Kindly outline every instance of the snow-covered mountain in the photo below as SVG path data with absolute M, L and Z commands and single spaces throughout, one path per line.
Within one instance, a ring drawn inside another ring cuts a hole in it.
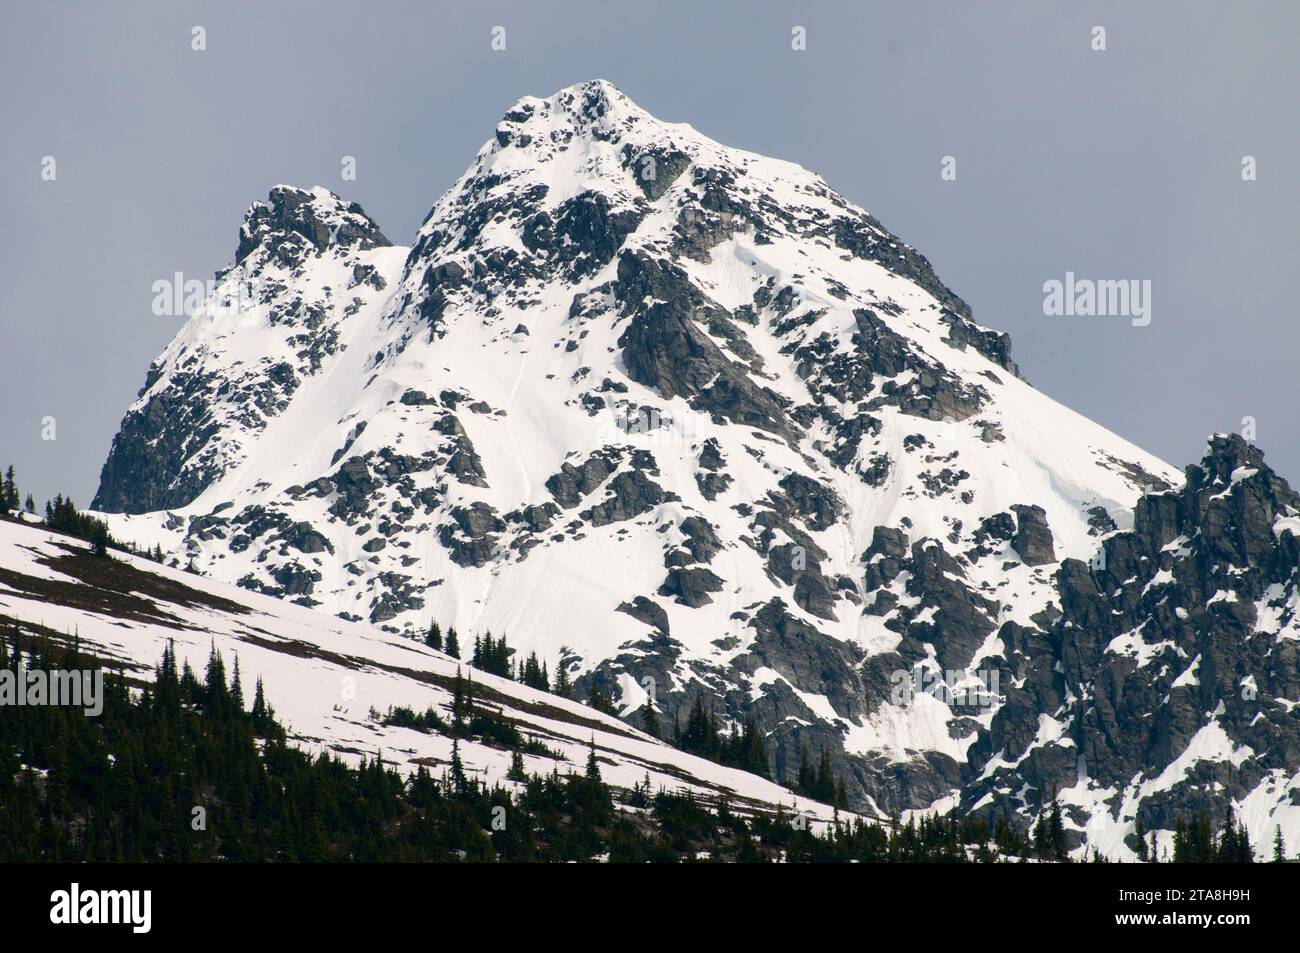
M 213 304 L 194 316 L 152 367 L 113 444 L 95 503 L 120 537 L 163 549 L 212 577 L 397 633 L 420 634 L 433 619 L 468 633 L 489 631 L 613 694 L 625 716 L 652 699 L 669 723 L 702 694 L 726 718 L 758 718 L 778 777 L 793 777 L 801 752 L 830 751 L 856 807 L 878 813 L 928 808 L 1004 812 L 1025 824 L 1057 789 L 1073 837 L 1127 857 L 1136 821 L 1169 832 L 1177 812 L 1237 803 L 1258 839 L 1279 823 L 1300 835 L 1300 746 L 1295 496 L 1239 438 L 1215 437 L 1201 466 L 1183 473 L 1039 393 L 1018 375 L 1007 336 L 981 327 L 920 254 L 802 167 L 719 145 L 688 126 L 661 122 L 599 80 L 511 107 L 466 173 L 434 204 L 411 249 L 393 247 L 363 211 L 326 190 L 279 187 L 250 210 Z

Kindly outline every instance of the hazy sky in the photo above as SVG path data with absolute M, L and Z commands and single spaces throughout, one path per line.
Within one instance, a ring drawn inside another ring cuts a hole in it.
M 1199 458 L 1207 434 L 1257 418 L 1258 443 L 1281 474 L 1300 484 L 1296 263 L 1300 232 L 1299 3 L 1152 2 L 696 2 L 212 3 L 7 3 L 0 38 L 0 262 L 0 463 L 13 463 L 39 501 L 59 490 L 87 505 L 117 423 L 144 380 L 146 368 L 184 320 L 154 316 L 152 283 L 178 271 L 204 279 L 233 258 L 243 212 L 275 183 L 321 184 L 361 203 L 395 243 L 407 244 L 432 203 L 461 173 L 512 102 L 595 77 L 607 78 L 660 119 L 687 122 L 723 143 L 791 160 L 810 168 L 930 258 L 941 278 L 971 305 L 977 322 L 1010 332 L 1023 374 L 1047 393 L 1179 466 Z M 1045 317 L 1042 284 L 1069 271 L 1081 277 L 1150 279 L 1152 323 L 1136 328 L 1127 319 Z M 357 181 L 340 181 L 344 155 L 357 157 Z M 1258 181 L 1241 180 L 1244 155 L 1256 158 Z M 945 155 L 956 157 L 956 181 L 939 177 Z M 206 51 L 190 49 L 194 26 L 206 28 Z M 795 25 L 806 29 L 807 50 L 790 49 Z M 491 50 L 493 27 L 505 27 L 506 51 Z M 57 440 L 41 440 L 44 417 L 55 417 Z M 41 179 L 44 156 L 56 158 L 56 180 Z M 1106 51 L 1091 49 L 1096 25 L 1106 29 Z

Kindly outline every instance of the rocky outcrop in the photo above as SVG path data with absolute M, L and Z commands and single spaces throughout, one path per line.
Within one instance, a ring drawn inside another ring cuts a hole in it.
M 630 325 L 618 340 L 629 378 L 653 388 L 666 398 L 685 396 L 693 407 L 734 423 L 758 427 L 794 440 L 795 434 L 777 394 L 754 383 L 747 374 L 724 356 L 721 350 L 695 322 L 721 310 L 697 291 L 681 270 L 638 254 L 626 253 L 619 258 L 617 295 L 627 311 L 635 311 Z M 641 306 L 646 299 L 654 302 L 647 307 Z
M 313 252 L 318 254 L 334 247 L 364 250 L 392 245 L 357 202 L 346 203 L 331 194 L 325 199 L 321 194 L 324 190 L 311 191 L 280 185 L 271 190 L 266 201 L 253 203 L 240 230 L 235 262 L 240 264 L 258 249 L 264 249 L 283 263 L 297 264 Z
M 1300 716 L 1286 699 L 1300 698 L 1300 652 L 1294 639 L 1279 636 L 1293 618 L 1300 575 L 1300 497 L 1264 464 L 1261 453 L 1235 435 L 1215 435 L 1201 464 L 1188 467 L 1185 487 L 1139 500 L 1132 531 L 1109 534 L 1102 545 L 1104 556 L 1089 563 L 1067 558 L 1057 573 L 1061 613 L 1044 632 L 1007 624 L 1002 631 L 1016 678 L 1007 689 L 1007 700 L 972 749 L 971 767 L 984 773 L 962 798 L 970 805 L 991 792 L 990 810 L 1008 809 L 1005 784 L 1029 785 L 1038 797 L 1074 784 L 1082 764 L 1095 787 L 1128 795 L 1177 759 L 1186 760 L 1197 736 L 1223 739 L 1169 782 L 1134 800 L 1127 821 L 1150 830 L 1172 828 L 1177 818 L 1200 812 L 1217 817 L 1277 771 L 1290 775 L 1300 750 Z M 1058 737 L 1044 744 L 1039 718 L 1046 711 L 1061 728 Z
M 1042 565 L 1056 561 L 1051 530 L 1046 521 L 1046 514 L 1042 507 L 1035 505 L 1017 505 L 1012 508 L 1016 516 L 1016 531 L 1011 543 L 1026 565 L 1035 566 Z

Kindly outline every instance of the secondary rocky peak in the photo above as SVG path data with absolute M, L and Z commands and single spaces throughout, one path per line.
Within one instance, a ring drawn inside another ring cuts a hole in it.
M 1262 451 L 1236 433 L 1214 433 L 1208 440 L 1203 457 L 1199 465 L 1194 465 L 1199 472 L 1197 483 L 1216 484 L 1230 483 L 1245 470 L 1267 470 Z
M 304 189 L 279 184 L 246 211 L 235 262 L 217 273 L 215 286 L 150 370 L 111 447 L 93 505 L 102 510 L 135 513 L 187 506 L 214 481 L 237 466 L 247 449 L 290 404 L 300 385 L 345 350 L 358 325 L 353 317 L 373 312 L 397 277 L 400 258 L 384 252 L 391 244 L 361 206 L 322 187 Z
M 363 250 L 392 245 L 358 203 L 344 200 L 330 190 L 317 186 L 308 190 L 286 185 L 277 185 L 270 192 L 266 201 L 255 201 L 248 210 L 241 228 L 236 262 L 242 262 L 259 247 L 265 247 L 281 258 L 300 258 L 311 250 L 320 253 L 333 246 L 354 247 Z

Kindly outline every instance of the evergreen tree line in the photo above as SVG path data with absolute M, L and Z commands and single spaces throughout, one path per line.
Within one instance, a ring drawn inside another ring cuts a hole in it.
M 79 709 L 28 705 L 9 709 L 0 720 L 0 861 L 270 862 L 275 861 L 670 861 L 686 860 L 936 862 L 994 859 L 985 823 L 928 818 L 883 826 L 853 818 L 818 833 L 792 813 L 745 817 L 684 792 L 653 791 L 649 780 L 618 796 L 603 780 L 594 744 L 582 769 L 530 775 L 522 762 L 529 743 L 505 718 L 475 701 L 472 680 L 464 678 L 455 692 L 451 717 L 394 708 L 389 722 L 452 736 L 451 758 L 439 775 L 423 764 L 405 777 L 379 757 L 352 767 L 328 753 L 315 756 L 291 747 L 259 681 L 248 705 L 236 658 L 232 672 L 214 648 L 202 677 L 181 663 L 169 644 L 151 678 L 133 691 L 122 671 L 106 672 L 103 713 L 91 719 Z M 0 668 L 89 670 L 97 665 L 76 646 L 23 636 L 16 628 L 0 639 Z M 488 784 L 472 775 L 461 760 L 460 744 L 468 738 L 513 749 L 511 784 Z
M 3 476 L 0 480 L 0 516 L 12 512 L 18 512 L 20 508 L 31 514 L 35 514 L 35 501 L 29 493 L 24 501 L 20 500 L 21 495 L 15 479 L 14 467 L 10 465 L 5 470 Z
M 838 808 L 847 808 L 847 794 L 842 776 L 833 772 L 828 751 L 822 750 L 818 764 L 815 768 L 811 765 L 805 745 L 800 745 L 800 760 L 795 782 L 790 786 L 795 792 L 818 801 L 831 804 Z
M 383 717 L 372 711 L 372 716 L 386 725 L 410 728 L 425 733 L 436 733 L 456 739 L 472 739 L 492 747 L 506 749 L 519 754 L 523 753 L 554 758 L 560 757 L 533 736 L 525 737 L 514 720 L 497 710 L 475 703 L 473 678 L 465 678 L 458 668 L 454 682 L 451 720 L 447 720 L 433 706 L 419 713 L 407 706 L 390 707 Z
M 755 721 L 751 716 L 740 729 L 734 721 L 729 732 L 720 730 L 717 714 L 711 707 L 706 709 L 702 698 L 697 696 L 690 709 L 684 725 L 675 724 L 672 742 L 680 749 L 722 764 L 742 769 L 769 779 L 770 772 L 762 735 Z M 658 737 L 657 722 L 652 707 L 648 703 L 643 709 L 643 720 L 652 721 L 655 731 L 648 724 L 646 730 Z M 832 799 L 827 798 L 824 803 L 832 803 Z
M 79 707 L 15 706 L 0 719 L 0 861 L 414 861 L 587 859 L 606 849 L 614 820 L 613 792 L 601 782 L 593 749 L 586 772 L 528 777 L 517 793 L 470 778 L 459 758 L 460 737 L 492 736 L 491 715 L 474 703 L 468 681 L 449 728 L 454 738 L 452 760 L 439 779 L 423 766 L 405 778 L 380 758 L 352 767 L 327 753 L 317 757 L 290 747 L 259 680 L 251 706 L 247 707 L 237 661 L 231 675 L 219 651 L 211 652 L 203 678 L 178 662 L 170 645 L 149 681 L 133 694 L 122 672 L 106 672 L 104 707 L 100 717 L 88 718 Z M 76 646 L 23 637 L 16 628 L 0 640 L 0 668 L 89 670 L 97 665 Z
M 50 530 L 67 534 L 91 543 L 95 554 L 105 558 L 111 548 L 145 557 L 160 563 L 164 561 L 161 547 L 157 546 L 152 550 L 140 550 L 134 545 L 117 540 L 112 536 L 105 521 L 80 511 L 71 499 L 58 494 L 45 503 L 43 524 Z M 20 506 L 20 493 L 15 476 L 14 467 L 9 465 L 0 481 L 0 517 L 24 511 L 31 515 L 37 515 L 36 504 L 29 492 Z
M 1244 824 L 1239 822 L 1230 804 L 1216 830 L 1207 814 L 1200 812 L 1191 817 L 1178 816 L 1175 820 L 1172 857 L 1158 850 L 1155 831 L 1147 832 L 1139 819 L 1136 826 L 1138 859 L 1144 862 L 1203 863 L 1254 863 L 1254 851 Z M 1280 827 L 1275 832 L 1272 860 L 1279 863 L 1286 861 L 1286 850 Z
M 1179 816 L 1175 820 L 1172 857 L 1157 850 L 1157 832 L 1146 830 L 1140 819 L 1136 824 L 1136 852 L 1139 861 L 1145 863 L 1254 863 L 1254 853 L 1247 830 L 1229 805 L 1217 830 L 1203 811 L 1191 818 Z M 1011 831 L 1004 819 L 1000 819 L 994 839 L 999 849 L 1005 853 L 1023 854 L 1045 860 L 1068 861 L 1068 846 L 1058 796 L 1054 790 L 1051 799 L 1041 810 L 1027 843 Z M 1286 849 L 1279 826 L 1275 833 L 1273 862 L 1286 862 Z
M 1065 832 L 1060 803 L 1055 788 L 1050 801 L 1042 809 L 1032 831 L 1032 852 L 1041 859 L 1062 862 L 1068 860 L 1068 842 Z
M 721 730 L 715 711 L 705 708 L 702 698 L 697 697 L 688 714 L 685 725 L 675 724 L 670 735 L 665 739 L 653 701 L 647 701 L 639 711 L 642 728 L 653 737 L 668 741 L 684 751 L 767 778 L 771 777 L 768 757 L 762 734 L 753 718 L 747 719 L 743 726 L 733 723 L 729 731 Z M 568 698 L 573 693 L 564 666 L 557 666 L 555 680 L 550 679 L 546 663 L 539 661 L 534 651 L 521 663 L 517 662 L 505 636 L 494 637 L 490 632 L 474 638 L 470 664 L 473 668 Z M 828 754 L 823 752 L 818 767 L 812 768 L 807 762 L 806 751 L 802 751 L 798 780 L 788 786 L 794 792 L 844 809 L 848 806 L 844 780 L 832 772 Z M 425 644 L 459 659 L 459 636 L 453 626 L 444 632 L 438 621 L 432 621 L 424 639 Z M 589 689 L 587 703 L 597 711 L 619 718 L 618 708 L 609 693 L 594 684 Z M 390 712 L 388 717 L 406 717 L 400 712 Z
M 72 501 L 59 494 L 45 505 L 45 524 L 49 529 L 69 534 L 92 543 L 96 555 L 105 556 L 110 547 L 122 549 L 122 545 L 112 538 L 107 523 L 100 519 L 80 512 Z
M 527 659 L 521 662 L 514 660 L 515 650 L 510 648 L 505 637 L 495 638 L 489 633 L 475 636 L 470 661 L 473 667 L 487 673 L 514 680 L 533 688 L 569 697 L 572 691 L 566 672 L 560 667 L 553 682 L 545 662 L 540 662 L 535 652 L 530 653 Z M 460 660 L 460 637 L 454 627 L 449 627 L 444 635 L 441 626 L 435 621 L 430 624 L 424 639 L 425 644 Z

